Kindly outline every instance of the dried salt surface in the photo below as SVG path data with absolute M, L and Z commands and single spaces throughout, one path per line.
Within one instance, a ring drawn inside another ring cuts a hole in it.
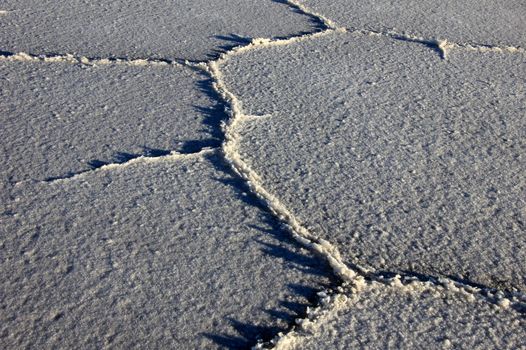
M 452 42 L 496 46 L 526 47 L 526 2 L 519 0 L 494 1 L 486 0 L 459 1 L 451 0 L 437 2 L 430 0 L 414 0 L 394 1 L 388 0 L 366 1 L 325 0 L 300 0 L 303 5 L 328 17 L 338 24 L 350 28 L 384 32 L 391 31 L 428 38 L 446 39 Z
M 189 0 L 167 1 L 163 0 L 143 1 L 104 1 L 100 0 L 92 1 L 76 0 L 68 1 L 68 7 L 57 1 L 45 0 L 3 0 L 0 6 L 6 13 L 1 16 L 0 27 L 1 49 L 13 52 L 27 52 L 33 54 L 73 53 L 90 57 L 163 58 L 171 59 L 206 60 L 228 46 L 239 45 L 245 37 L 278 37 L 313 31 L 316 25 L 311 18 L 299 14 L 285 4 L 270 0 L 263 1 L 255 0 Z
M 325 288 L 330 273 L 311 255 L 288 239 L 288 233 L 280 230 L 264 212 L 249 203 L 251 198 L 230 185 L 237 180 L 221 170 L 222 164 L 218 156 L 209 151 L 191 155 L 176 155 L 153 159 L 148 158 L 86 174 L 79 178 L 51 183 L 27 183 L 18 185 L 11 201 L 2 203 L 0 234 L 0 347 L 5 349 L 22 348 L 173 348 L 190 349 L 246 346 L 267 329 L 271 331 L 284 330 L 297 312 L 303 312 L 308 290 Z
M 230 57 L 221 67 L 227 86 L 243 103 L 244 115 L 267 115 L 245 125 L 240 143 L 241 156 L 261 178 L 262 185 L 270 192 L 278 195 L 282 203 L 315 234 L 335 244 L 347 262 L 382 270 L 451 276 L 492 287 L 526 289 L 526 162 L 524 158 L 526 134 L 526 57 L 522 54 L 507 55 L 491 52 L 452 51 L 445 62 L 432 47 L 383 37 L 346 33 L 335 33 L 285 46 L 263 47 Z
M 211 113 L 207 115 L 205 111 L 213 111 L 217 102 L 200 89 L 200 83 L 209 79 L 203 72 L 185 67 L 172 65 L 142 66 L 102 65 L 98 66 L 83 66 L 78 64 L 37 62 L 29 60 L 18 62 L 0 61 L 0 74 L 3 78 L 0 94 L 0 125 L 0 158 L 3 164 L 0 170 L 0 177 L 3 185 L 31 179 L 38 180 L 66 176 L 72 173 L 88 170 L 105 162 L 119 162 L 141 154 L 158 155 L 182 149 L 186 141 L 194 141 L 194 145 L 220 144 L 214 129 Z
M 304 320 L 297 330 L 281 338 L 277 343 L 276 350 L 295 349 L 387 349 L 526 349 L 526 342 L 523 335 L 526 325 L 524 317 L 508 307 L 492 304 L 468 294 L 421 283 L 386 285 L 375 282 L 369 282 L 347 295 L 337 295 L 332 297 L 332 304 L 319 314 L 316 321 Z

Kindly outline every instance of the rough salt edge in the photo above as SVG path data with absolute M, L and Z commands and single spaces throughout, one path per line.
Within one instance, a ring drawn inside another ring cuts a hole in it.
M 224 157 L 237 174 L 246 182 L 251 190 L 279 220 L 288 226 L 294 239 L 303 245 L 313 250 L 326 259 L 336 275 L 345 281 L 353 281 L 359 274 L 345 265 L 336 247 L 326 240 L 317 237 L 310 233 L 279 200 L 278 198 L 269 192 L 263 187 L 261 179 L 258 174 L 247 165 L 238 152 L 240 136 L 238 132 L 242 124 L 250 118 L 243 113 L 241 103 L 233 93 L 228 90 L 219 67 L 231 57 L 256 48 L 284 45 L 329 34 L 335 31 L 330 29 L 325 31 L 286 39 L 275 40 L 269 39 L 254 39 L 249 45 L 236 48 L 229 52 L 220 56 L 218 60 L 210 62 L 202 67 L 208 71 L 214 81 L 212 86 L 229 105 L 227 112 L 230 116 L 230 122 L 223 125 L 224 141 L 221 148 Z M 365 272 L 365 268 L 360 271 Z
M 91 58 L 84 56 L 77 56 L 68 53 L 61 55 L 34 55 L 22 52 L 0 55 L 0 61 L 15 62 L 35 62 L 79 64 L 89 66 L 102 66 L 111 65 L 135 67 L 158 67 L 162 66 L 183 67 L 193 67 L 214 62 L 219 62 L 225 56 L 259 48 L 275 46 L 284 46 L 293 43 L 333 33 L 351 33 L 361 35 L 382 37 L 422 44 L 428 46 L 434 47 L 440 52 L 443 59 L 447 61 L 449 52 L 453 50 L 459 50 L 483 53 L 491 52 L 495 53 L 526 54 L 526 50 L 520 47 L 506 46 L 502 47 L 478 45 L 451 42 L 446 39 L 427 39 L 422 37 L 394 32 L 378 32 L 374 31 L 339 27 L 332 21 L 313 12 L 308 12 L 305 6 L 292 1 L 286 1 L 290 5 L 296 7 L 306 14 L 317 17 L 328 29 L 319 32 L 293 37 L 286 39 L 255 38 L 247 45 L 236 47 L 225 53 L 218 59 L 214 61 L 195 63 L 187 60 L 182 63 L 169 60 L 141 58 L 137 59 L 102 58 Z
M 150 59 L 133 59 L 103 58 L 91 58 L 83 56 L 77 56 L 70 54 L 48 56 L 44 55 L 34 55 L 22 52 L 5 55 L 0 55 L 0 61 L 17 62 L 35 62 L 58 63 L 63 63 L 78 64 L 92 66 L 97 66 L 112 65 L 144 67 L 149 66 L 173 66 L 181 67 L 185 66 L 174 61 Z
M 340 311 L 346 306 L 348 299 L 347 295 L 343 293 L 343 287 L 341 293 L 332 295 L 325 291 L 317 294 L 320 298 L 318 307 L 312 308 L 307 308 L 306 317 L 302 319 L 297 319 L 291 330 L 285 334 L 281 332 L 268 343 L 259 343 L 252 347 L 253 350 L 265 349 L 271 347 L 275 349 L 285 349 L 283 350 L 293 349 L 300 345 L 303 337 L 310 335 L 314 335 L 319 326 L 318 325 L 322 323 L 334 313 Z
M 434 292 L 433 297 L 439 297 L 448 293 L 463 297 L 468 302 L 477 302 L 488 303 L 488 299 L 480 293 L 475 295 L 472 291 L 478 288 L 461 285 L 452 281 L 444 279 L 443 283 L 439 285 L 429 281 L 425 282 L 417 280 L 410 280 L 405 284 L 402 277 L 398 275 L 389 279 L 380 279 L 374 280 L 356 279 L 353 284 L 344 284 L 333 291 L 325 291 L 317 293 L 320 298 L 317 306 L 313 308 L 307 308 L 306 317 L 301 319 L 296 319 L 295 323 L 287 333 L 280 333 L 268 342 L 260 342 L 251 348 L 255 350 L 269 348 L 279 350 L 289 350 L 298 348 L 306 337 L 315 336 L 319 329 L 319 325 L 339 311 L 346 308 L 349 297 L 357 297 L 362 289 L 367 287 L 371 288 L 397 288 L 407 293 L 413 293 L 420 294 L 426 292 Z M 523 304 L 516 300 L 512 303 L 510 299 L 501 297 L 491 303 L 495 309 L 501 309 L 511 311 L 511 304 Z
M 28 183 L 43 183 L 48 184 L 63 183 L 78 180 L 90 175 L 104 172 L 113 171 L 117 169 L 121 169 L 136 165 L 144 165 L 163 162 L 178 161 L 178 160 L 200 158 L 217 152 L 217 148 L 203 148 L 202 150 L 192 153 L 180 153 L 176 151 L 171 151 L 169 154 L 160 156 L 140 156 L 122 163 L 113 163 L 107 164 L 95 169 L 82 171 L 67 177 L 53 179 L 44 181 L 42 180 L 28 180 L 20 181 L 14 184 L 16 186 L 22 185 Z

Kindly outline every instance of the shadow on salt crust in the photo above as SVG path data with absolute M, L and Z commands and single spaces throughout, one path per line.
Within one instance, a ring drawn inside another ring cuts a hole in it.
M 316 291 L 328 287 L 330 272 L 314 257 L 296 245 L 271 217 L 262 211 L 225 168 L 218 156 L 194 155 L 170 155 L 155 159 L 140 159 L 118 167 L 106 168 L 68 180 L 44 184 L 20 184 L 14 190 L 13 197 L 2 210 L 1 244 L 3 255 L 0 271 L 2 282 L 0 290 L 4 302 L 0 325 L 0 343 L 3 348 L 26 347 L 113 347 L 190 348 L 243 347 L 254 343 L 259 335 L 271 337 L 304 311 L 305 306 Z
M 218 110 L 221 106 L 215 96 L 205 89 L 209 79 L 201 71 L 179 66 L 131 67 L 111 65 L 89 67 L 64 63 L 26 62 L 0 62 L 0 70 L 6 79 L 1 93 L 3 102 L 0 108 L 2 123 L 0 153 L 5 165 L 0 171 L 4 183 L 8 181 L 14 183 L 26 180 L 42 180 L 68 177 L 110 163 L 121 163 L 140 156 L 156 157 L 177 150 L 183 152 L 193 152 L 206 147 L 219 145 L 219 136 L 217 130 L 224 114 L 219 114 Z M 186 143 L 191 140 L 195 143 L 193 149 Z

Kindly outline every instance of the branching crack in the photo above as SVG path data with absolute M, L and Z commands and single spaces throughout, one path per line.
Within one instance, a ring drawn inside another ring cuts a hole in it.
M 5 51 L 0 51 L 0 61 L 17 62 L 37 62 L 78 64 L 89 66 L 117 65 L 124 66 L 154 67 L 158 66 L 199 67 L 215 61 L 220 61 L 223 56 L 236 52 L 237 53 L 265 45 L 272 46 L 286 45 L 299 41 L 337 32 L 345 32 L 371 36 L 380 36 L 398 40 L 422 44 L 438 52 L 443 60 L 447 60 L 448 53 L 452 50 L 462 50 L 482 53 L 487 52 L 514 54 L 526 54 L 526 49 L 520 47 L 508 46 L 473 45 L 473 44 L 451 42 L 445 39 L 429 39 L 390 31 L 382 32 L 350 28 L 340 27 L 330 20 L 322 16 L 318 19 L 326 29 L 318 32 L 296 36 L 284 39 L 256 38 L 251 40 L 249 44 L 235 47 L 223 54 L 216 60 L 201 62 L 179 61 L 167 59 L 161 59 L 141 58 L 137 59 L 115 58 L 92 58 L 84 56 L 78 56 L 71 54 L 43 55 L 37 55 L 21 52 L 17 53 Z M 304 5 L 289 0 L 284 2 L 307 15 L 314 16 L 321 16 L 321 15 L 309 13 Z
M 337 276 L 342 280 L 349 283 L 359 282 L 365 278 L 376 280 L 385 280 L 385 276 L 388 272 L 379 272 L 369 268 L 358 266 L 348 267 L 343 261 L 336 247 L 329 242 L 316 236 L 307 230 L 281 202 L 276 196 L 265 189 L 259 176 L 241 157 L 239 151 L 239 143 L 240 139 L 239 130 L 244 122 L 253 119 L 244 114 L 239 100 L 227 87 L 219 67 L 231 57 L 251 49 L 264 46 L 284 45 L 303 40 L 307 40 L 334 32 L 335 30 L 329 29 L 325 31 L 282 40 L 255 39 L 250 45 L 238 48 L 223 55 L 217 60 L 207 63 L 208 70 L 214 80 L 213 86 L 225 102 L 228 107 L 226 112 L 230 115 L 230 122 L 224 125 L 224 141 L 222 145 L 222 152 L 224 157 L 238 175 L 246 182 L 253 193 L 265 203 L 266 207 L 289 228 L 293 236 L 297 241 L 313 250 L 325 258 Z M 460 282 L 455 282 L 450 279 L 436 279 L 432 276 L 423 276 L 422 278 L 430 281 L 434 281 L 438 284 L 442 284 L 448 281 L 460 286 L 465 286 L 470 289 L 476 288 Z
M 329 242 L 314 235 L 281 203 L 278 197 L 266 190 L 259 175 L 243 160 L 239 152 L 240 130 L 243 123 L 250 119 L 243 111 L 241 102 L 228 88 L 219 67 L 231 57 L 250 50 L 263 47 L 287 45 L 304 40 L 308 40 L 337 32 L 349 32 L 348 28 L 336 28 L 333 22 L 320 16 L 320 20 L 328 27 L 322 31 L 278 40 L 266 39 L 255 39 L 248 45 L 238 47 L 221 55 L 218 59 L 201 65 L 211 76 L 214 82 L 213 87 L 224 100 L 226 108 L 226 112 L 230 117 L 229 122 L 223 125 L 224 139 L 221 149 L 224 158 L 238 176 L 244 180 L 253 194 L 257 196 L 271 213 L 279 219 L 289 230 L 294 239 L 304 246 L 310 249 L 326 260 L 336 276 L 342 280 L 344 286 L 351 286 L 355 288 L 365 283 L 367 279 L 391 284 L 399 283 L 403 280 L 422 280 L 434 286 L 457 290 L 483 299 L 507 307 L 512 303 L 522 305 L 526 298 L 522 293 L 506 293 L 488 288 L 478 288 L 446 278 L 437 279 L 431 276 L 423 276 L 419 278 L 412 276 L 403 276 L 392 274 L 389 278 L 384 277 L 385 272 L 379 272 L 360 266 L 349 267 L 342 259 L 337 248 Z M 430 40 L 393 33 L 379 33 L 363 31 L 358 32 L 365 35 L 382 35 L 398 40 L 416 42 L 433 47 L 440 52 L 443 59 L 447 59 L 447 50 L 454 48 L 463 48 L 464 46 L 449 43 L 445 41 Z M 305 7 L 294 1 L 286 1 L 291 5 L 295 6 L 308 14 L 314 14 Z M 521 311 L 523 307 L 514 309 Z M 493 299 L 495 293 L 499 296 Z

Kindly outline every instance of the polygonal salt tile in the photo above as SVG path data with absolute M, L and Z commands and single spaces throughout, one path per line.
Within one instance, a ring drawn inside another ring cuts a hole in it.
M 0 348 L 177 348 L 186 349 L 209 348 L 239 348 L 255 342 L 258 335 L 268 337 L 285 328 L 304 309 L 309 297 L 328 283 L 329 273 L 319 259 L 297 246 L 269 215 L 257 207 L 257 201 L 242 191 L 242 184 L 227 172 L 218 155 L 202 155 L 185 156 L 173 155 L 155 159 L 143 158 L 122 165 L 104 168 L 69 179 L 46 183 L 28 183 L 17 185 L 13 201 L 2 203 L 0 236 Z
M 215 110 L 217 102 L 205 89 L 209 79 L 203 72 L 185 67 L 172 65 L 156 66 L 138 66 L 110 65 L 88 66 L 65 63 L 31 62 L 6 62 L 0 62 L 0 71 L 3 78 L 0 109 L 0 156 L 2 160 L 0 175 L 3 184 L 31 180 L 40 180 L 67 176 L 112 162 L 122 162 L 139 155 L 162 155 L 172 150 L 191 151 L 203 146 L 217 146 L 219 142 L 217 132 L 222 114 Z
M 433 49 L 424 45 L 375 36 L 344 33 L 333 34 L 284 46 L 264 47 L 231 57 L 222 66 L 227 85 L 241 101 L 247 115 L 269 115 L 243 125 L 240 154 L 261 177 L 265 188 L 275 195 L 315 234 L 336 244 L 347 262 L 387 270 L 451 276 L 499 288 L 526 288 L 526 77 L 526 55 L 452 50 L 447 62 Z

